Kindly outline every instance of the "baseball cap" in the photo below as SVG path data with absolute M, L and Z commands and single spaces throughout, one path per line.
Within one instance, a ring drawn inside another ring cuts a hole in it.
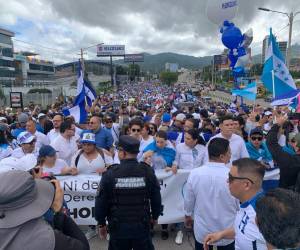
M 250 132 L 250 136 L 254 134 L 258 134 L 263 135 L 263 130 L 261 130 L 261 129 L 257 127 L 257 128 L 252 129 Z
M 18 117 L 18 122 L 21 123 L 26 123 L 28 121 L 29 117 L 26 113 L 21 113 Z
M 47 116 L 45 115 L 47 114 L 42 113 L 39 113 L 38 118 L 39 119 Z
M 265 111 L 264 114 L 265 116 L 269 116 L 272 115 L 272 112 L 268 111 Z
M 31 143 L 35 138 L 36 137 L 29 132 L 25 131 L 26 132 L 22 132 L 18 135 L 17 140 L 17 141 L 19 145 L 29 143 Z
M 134 154 L 138 154 L 139 153 L 140 141 L 133 137 L 128 135 L 122 135 L 119 140 L 118 147 L 119 147 L 126 152 Z
M 178 115 L 177 113 L 175 120 L 177 120 L 183 122 L 186 118 L 186 117 L 183 113 L 179 113 Z
M 55 155 L 57 151 L 51 146 L 49 145 L 44 145 L 40 148 L 39 152 L 39 156 L 42 157 L 50 156 L 50 157 Z
M 91 133 L 83 133 L 82 138 L 80 142 L 83 143 L 97 144 L 96 143 L 95 138 L 95 134 Z
M 171 115 L 167 113 L 164 113 L 162 117 L 162 122 L 170 122 L 171 120 Z

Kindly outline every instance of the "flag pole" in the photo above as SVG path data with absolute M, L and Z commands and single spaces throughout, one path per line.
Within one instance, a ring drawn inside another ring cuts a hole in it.
M 274 70 L 271 71 L 272 75 L 272 82 L 273 94 L 273 98 L 275 98 L 275 83 Z

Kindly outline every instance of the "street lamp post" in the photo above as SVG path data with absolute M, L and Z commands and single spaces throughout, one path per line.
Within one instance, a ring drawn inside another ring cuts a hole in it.
M 290 63 L 291 51 L 291 47 L 292 33 L 294 17 L 298 14 L 300 13 L 300 11 L 288 13 L 279 11 L 277 11 L 266 8 L 259 7 L 258 9 L 262 11 L 278 13 L 286 15 L 289 19 L 289 30 L 288 47 L 286 59 L 286 65 L 289 70 Z

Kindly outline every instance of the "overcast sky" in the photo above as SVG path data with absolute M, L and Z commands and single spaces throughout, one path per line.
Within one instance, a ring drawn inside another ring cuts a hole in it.
M 218 26 L 210 22 L 206 15 L 207 0 L 81 0 L 0 0 L 0 26 L 15 32 L 14 50 L 27 50 L 40 53 L 43 58 L 60 63 L 72 60 L 77 60 L 80 48 L 103 42 L 107 44 L 125 44 L 127 53 L 147 52 L 153 54 L 163 52 L 172 52 L 196 56 L 203 56 L 217 54 L 223 50 Z M 279 41 L 288 39 L 288 20 L 286 16 L 274 13 L 258 11 L 257 7 L 265 7 L 285 12 L 300 11 L 300 0 L 239 0 L 239 9 L 233 22 L 244 32 L 252 26 L 254 33 L 254 41 L 251 46 L 254 54 L 261 53 L 262 41 L 271 26 Z M 293 43 L 300 42 L 300 20 L 300 14 L 295 19 L 293 33 Z M 97 48 L 93 47 L 87 50 L 86 58 L 95 58 Z

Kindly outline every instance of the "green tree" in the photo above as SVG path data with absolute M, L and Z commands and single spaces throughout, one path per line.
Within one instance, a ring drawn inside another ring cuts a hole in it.
M 119 75 L 127 75 L 128 71 L 128 68 L 120 65 L 116 66 L 116 74 Z
M 137 64 L 130 64 L 129 67 L 128 66 L 130 80 L 134 80 L 134 78 L 139 76 L 140 74 L 140 66 Z
M 167 72 L 165 71 L 160 73 L 160 80 L 165 84 L 170 85 L 176 82 L 177 82 L 178 78 L 178 73 L 174 72 Z
M 254 76 L 261 76 L 263 71 L 263 64 L 257 63 L 259 64 L 253 64 L 250 69 L 250 74 Z

